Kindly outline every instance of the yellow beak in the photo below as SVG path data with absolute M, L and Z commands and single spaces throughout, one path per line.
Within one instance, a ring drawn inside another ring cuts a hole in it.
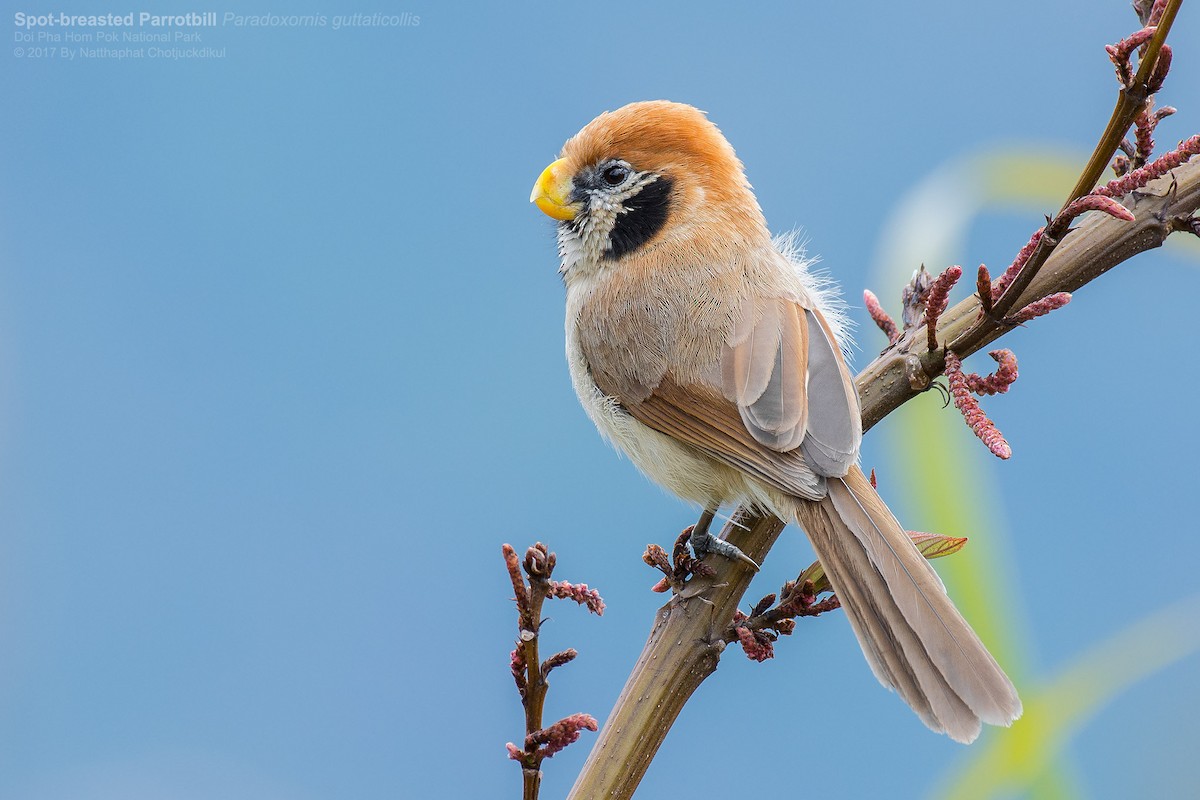
M 570 220 L 575 218 L 579 212 L 579 205 L 570 203 L 569 198 L 572 187 L 571 176 L 565 171 L 565 159 L 559 159 L 550 164 L 540 175 L 533 188 L 530 199 L 543 212 L 556 220 Z

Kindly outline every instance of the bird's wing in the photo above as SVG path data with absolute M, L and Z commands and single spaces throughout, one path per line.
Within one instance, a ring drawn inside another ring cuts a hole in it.
M 737 406 L 714 389 L 697 385 L 681 386 L 668 376 L 643 401 L 623 405 L 634 418 L 649 427 L 699 449 L 718 460 L 790 495 L 813 500 L 821 499 L 826 494 L 824 478 L 813 471 L 799 451 L 779 452 L 764 445 L 747 430 Z M 607 394 L 606 387 L 598 384 Z
M 808 309 L 809 337 L 808 427 L 801 448 L 810 464 L 821 475 L 844 476 L 857 461 L 862 437 L 861 411 L 856 386 L 828 323 L 817 309 Z
M 778 298 L 746 303 L 737 323 L 731 330 L 711 382 L 681 384 L 669 372 L 653 387 L 635 388 L 600 369 L 592 369 L 592 378 L 603 393 L 614 398 L 640 423 L 694 447 L 784 493 L 814 501 L 825 496 L 825 476 L 843 476 L 856 460 L 861 433 L 858 402 L 854 386 L 830 329 L 818 310 L 789 299 Z
M 754 439 L 774 451 L 787 452 L 799 447 L 812 469 L 822 476 L 844 476 L 857 457 L 861 438 L 861 420 L 856 390 L 831 329 L 820 311 L 808 304 L 785 298 L 762 298 L 745 302 L 724 346 L 721 361 L 721 380 L 723 396 L 735 403 L 745 426 Z

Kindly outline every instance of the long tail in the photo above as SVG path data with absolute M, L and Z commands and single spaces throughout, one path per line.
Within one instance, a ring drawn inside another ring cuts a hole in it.
M 819 502 L 798 502 L 797 516 L 844 607 L 866 658 L 879 681 L 898 692 L 928 727 L 967 744 L 978 736 L 982 723 L 1008 726 L 1021 715 L 1022 707 L 1014 686 L 948 597 L 943 584 L 856 465 L 843 479 L 828 479 L 829 495 Z

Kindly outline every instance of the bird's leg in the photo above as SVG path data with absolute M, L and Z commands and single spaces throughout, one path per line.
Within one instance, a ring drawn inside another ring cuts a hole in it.
M 688 540 L 697 560 L 701 559 L 706 553 L 714 553 L 731 560 L 739 560 L 752 567 L 755 572 L 759 571 L 759 565 L 731 543 L 719 538 L 710 532 L 710 527 L 715 515 L 715 510 L 705 509 L 694 526 Z

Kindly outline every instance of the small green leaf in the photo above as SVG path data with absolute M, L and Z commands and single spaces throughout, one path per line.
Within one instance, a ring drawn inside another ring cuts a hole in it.
M 908 531 L 908 535 L 926 559 L 938 558 L 954 554 L 963 548 L 968 540 L 964 537 L 953 537 L 935 534 Z M 815 594 L 833 591 L 821 564 L 818 560 L 804 570 L 797 578 L 797 583 L 803 585 L 807 580 L 813 584 Z
M 954 554 L 963 548 L 968 541 L 967 537 L 954 537 L 936 534 L 909 531 L 908 535 L 921 553 L 928 559 L 938 558 Z

